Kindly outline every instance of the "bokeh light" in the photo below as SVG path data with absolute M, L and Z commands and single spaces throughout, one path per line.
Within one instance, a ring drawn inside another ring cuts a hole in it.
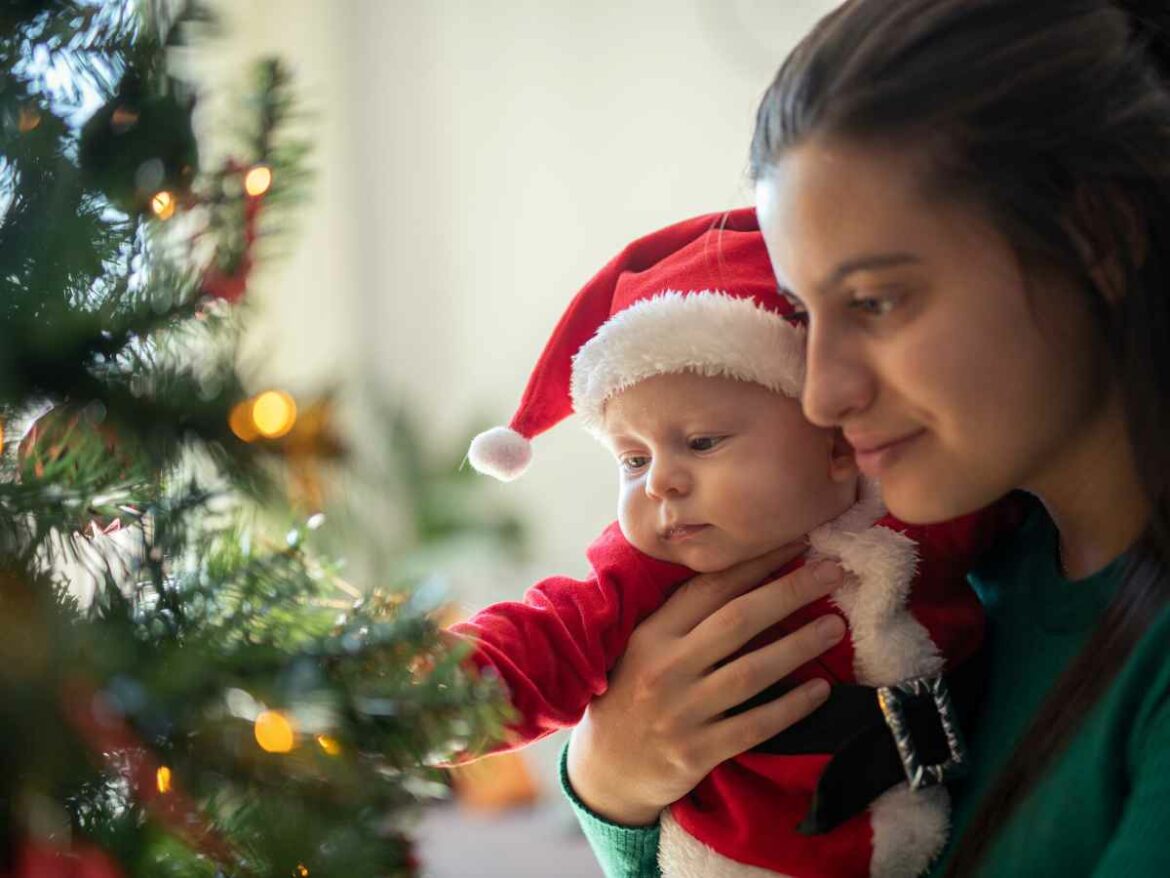
M 322 734 L 316 738 L 318 744 L 327 755 L 336 756 L 340 754 L 341 750 L 340 744 L 335 738 Z
M 175 214 L 176 206 L 176 200 L 172 194 L 164 190 L 159 192 L 152 198 L 151 205 L 151 209 L 158 218 L 165 221 Z
M 247 194 L 253 197 L 257 197 L 267 192 L 271 185 L 273 177 L 271 169 L 265 165 L 261 164 L 253 167 L 246 173 L 244 180 L 244 187 Z
M 293 726 L 289 718 L 281 712 L 272 710 L 265 710 L 258 715 L 254 722 L 254 733 L 258 744 L 263 750 L 273 753 L 287 753 L 293 749 L 295 736 Z
M 233 433 L 244 442 L 253 442 L 260 436 L 252 417 L 253 400 L 249 398 L 234 406 L 229 416 L 229 425 Z
M 271 390 L 260 394 L 255 399 L 251 408 L 251 419 L 258 433 L 267 438 L 278 438 L 285 435 L 292 429 L 296 419 L 296 406 L 292 397 L 283 391 Z

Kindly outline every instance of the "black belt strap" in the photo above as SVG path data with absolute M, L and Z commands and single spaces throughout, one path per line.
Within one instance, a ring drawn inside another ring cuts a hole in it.
M 797 830 L 808 835 L 825 833 L 862 811 L 883 792 L 908 779 L 896 742 L 879 704 L 878 688 L 853 684 L 832 685 L 828 700 L 812 714 L 751 750 L 780 755 L 834 754 L 819 779 L 810 810 Z M 930 697 L 915 697 L 902 702 L 905 724 L 920 761 L 927 764 L 943 763 L 951 753 L 938 711 Z M 981 695 L 984 670 L 982 659 L 970 659 L 944 679 L 963 730 L 968 728 Z M 793 686 L 782 682 L 772 686 L 728 713 L 741 713 L 790 692 Z

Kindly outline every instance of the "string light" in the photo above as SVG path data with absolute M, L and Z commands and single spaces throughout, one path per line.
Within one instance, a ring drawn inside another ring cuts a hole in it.
M 176 202 L 174 197 L 168 192 L 164 190 L 159 192 L 152 198 L 151 205 L 152 210 L 158 218 L 165 221 L 175 214 L 176 206 Z
M 156 782 L 158 790 L 161 794 L 166 794 L 172 791 L 172 773 L 170 768 L 166 766 L 161 766 L 157 769 L 156 776 Z
M 278 438 L 287 434 L 295 423 L 297 414 L 295 402 L 289 394 L 278 390 L 271 390 L 260 394 L 255 399 L 251 408 L 251 419 L 258 433 L 267 438 Z
M 258 744 L 263 750 L 273 753 L 287 753 L 293 749 L 294 741 L 294 730 L 291 721 L 281 711 L 265 710 L 258 715 L 254 722 L 254 733 Z
M 273 177 L 271 169 L 267 165 L 259 164 L 251 168 L 244 177 L 244 187 L 247 194 L 253 197 L 257 197 L 267 192 L 271 185 Z
M 253 399 L 247 399 L 235 405 L 229 416 L 229 425 L 233 433 L 241 440 L 249 443 L 254 441 L 259 437 L 259 433 L 254 423 L 252 415 Z
M 336 739 L 326 735 L 322 734 L 316 737 L 317 742 L 321 748 L 327 755 L 336 756 L 340 754 L 341 750 L 340 744 Z
M 299 863 L 292 873 L 295 878 L 307 878 L 310 874 L 309 870 L 303 863 Z

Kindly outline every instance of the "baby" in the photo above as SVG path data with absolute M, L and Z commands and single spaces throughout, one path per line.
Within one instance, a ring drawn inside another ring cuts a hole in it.
M 968 661 L 981 642 L 983 617 L 963 575 L 1006 518 L 998 509 L 939 526 L 911 527 L 886 516 L 875 485 L 860 476 L 840 434 L 805 420 L 798 399 L 803 380 L 804 329 L 777 288 L 752 209 L 678 223 L 632 243 L 581 290 L 552 334 L 510 426 L 476 436 L 468 455 L 473 467 L 506 480 L 517 477 L 530 462 L 530 440 L 574 411 L 614 454 L 620 470 L 619 517 L 586 552 L 593 572 L 585 581 L 556 576 L 536 584 L 521 601 L 493 605 L 451 630 L 473 642 L 472 661 L 499 674 L 518 714 L 508 745 L 516 747 L 579 721 L 590 699 L 605 691 L 607 673 L 619 658 L 634 627 L 694 573 L 721 570 L 808 535 L 810 553 L 787 569 L 826 556 L 839 562 L 849 575 L 833 595 L 797 613 L 759 642 L 767 642 L 829 611 L 844 614 L 851 634 L 816 663 L 785 678 L 779 692 L 819 675 L 835 683 L 830 701 L 811 717 L 767 743 L 722 764 L 663 815 L 659 858 L 664 876 L 911 876 L 921 873 L 942 848 L 948 828 L 948 798 L 941 784 L 962 762 L 961 743 L 947 696 L 937 686 L 945 671 L 958 702 L 973 698 Z M 927 677 L 907 694 L 895 685 Z

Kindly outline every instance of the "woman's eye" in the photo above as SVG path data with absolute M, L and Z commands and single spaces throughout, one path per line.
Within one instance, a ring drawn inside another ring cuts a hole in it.
M 702 436 L 690 440 L 690 446 L 691 450 L 700 452 L 712 450 L 721 442 L 724 437 L 718 436 Z
M 619 464 L 622 469 L 627 472 L 635 472 L 649 464 L 649 457 L 645 456 L 628 456 L 620 459 Z
M 859 297 L 850 300 L 849 307 L 854 310 L 859 311 L 868 316 L 881 317 L 891 312 L 897 304 L 896 298 L 891 296 L 881 297 Z

